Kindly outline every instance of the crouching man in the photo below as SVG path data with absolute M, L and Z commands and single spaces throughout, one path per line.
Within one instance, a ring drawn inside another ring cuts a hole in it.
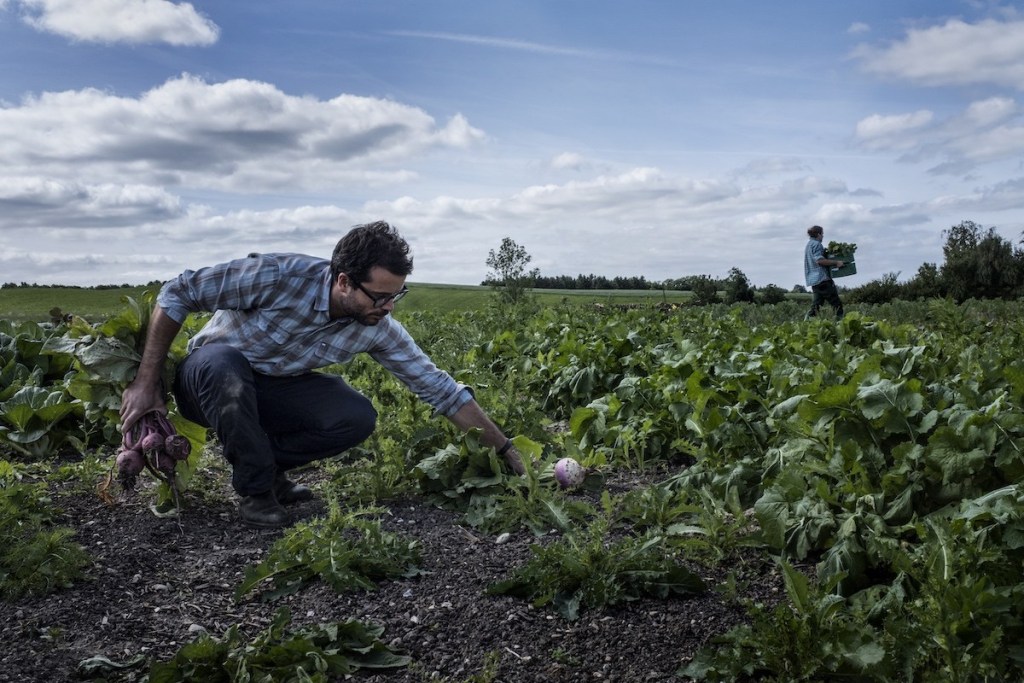
M 136 377 L 122 394 L 122 429 L 128 431 L 146 412 L 167 410 L 160 378 L 170 347 L 189 312 L 213 312 L 212 318 L 188 344 L 188 354 L 176 370 L 172 391 L 181 416 L 214 430 L 232 469 L 232 485 L 241 498 L 238 509 L 244 524 L 270 528 L 287 525 L 291 518 L 283 506 L 312 498 L 311 490 L 288 479 L 287 471 L 312 461 L 334 456 L 362 442 L 374 431 L 377 415 L 370 400 L 349 386 L 340 376 L 313 371 L 328 365 L 350 361 L 357 353 L 366 352 L 421 398 L 462 430 L 480 428 L 483 443 L 496 448 L 517 474 L 524 471 L 519 453 L 473 398 L 471 391 L 437 368 L 390 313 L 407 292 L 406 279 L 413 267 L 408 243 L 388 223 L 380 222 L 353 227 L 336 245 L 331 260 L 291 253 L 258 254 L 181 274 L 163 285 L 149 326 L 142 360 Z

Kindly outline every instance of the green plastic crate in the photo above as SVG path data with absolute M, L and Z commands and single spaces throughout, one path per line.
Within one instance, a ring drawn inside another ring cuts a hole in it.
M 834 278 L 844 277 L 856 274 L 857 272 L 855 261 L 851 258 L 846 257 L 842 255 L 830 255 L 829 258 L 843 261 L 844 265 L 840 268 L 832 267 L 830 268 L 831 276 Z

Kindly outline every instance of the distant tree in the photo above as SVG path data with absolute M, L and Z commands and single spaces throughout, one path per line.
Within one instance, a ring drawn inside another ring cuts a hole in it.
M 692 283 L 688 277 L 682 277 L 678 278 L 673 278 L 665 280 L 662 284 L 663 289 L 674 291 L 688 291 L 692 289 Z
M 693 292 L 693 296 L 691 300 L 693 304 L 702 306 L 717 303 L 721 300 L 718 295 L 718 284 L 716 280 L 706 275 L 690 276 L 690 285 Z
M 926 263 L 920 266 L 915 277 L 903 284 L 901 298 L 912 300 L 944 297 L 945 293 L 940 273 L 936 263 Z
M 965 221 L 942 233 L 946 240 L 943 250 L 945 260 L 940 272 L 944 290 L 958 303 L 970 298 L 1010 298 L 1018 295 L 1024 273 L 1022 254 L 1007 240 L 998 235 L 992 227 L 985 229 L 972 221 Z
M 901 298 L 901 287 L 898 282 L 899 272 L 892 272 L 884 275 L 879 279 L 871 281 L 849 291 L 848 300 L 854 303 L 883 304 Z
M 724 299 L 726 303 L 752 303 L 755 298 L 755 294 L 746 275 L 738 268 L 734 267 L 730 269 L 729 274 L 724 283 Z
M 755 300 L 760 304 L 771 305 L 781 303 L 785 301 L 786 293 L 784 289 L 773 284 L 769 284 L 757 291 Z
M 523 301 L 539 274 L 538 268 L 527 272 L 526 268 L 532 258 L 525 249 L 510 238 L 504 237 L 498 251 L 490 250 L 485 264 L 493 271 L 487 275 L 493 288 L 501 301 L 515 304 Z

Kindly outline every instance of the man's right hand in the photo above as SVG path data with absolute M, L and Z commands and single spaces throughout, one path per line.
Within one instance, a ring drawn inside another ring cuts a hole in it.
M 137 379 L 127 386 L 122 394 L 122 403 L 120 411 L 122 433 L 127 433 L 137 421 L 150 412 L 156 411 L 166 415 L 167 411 L 166 402 L 159 383 L 144 382 Z

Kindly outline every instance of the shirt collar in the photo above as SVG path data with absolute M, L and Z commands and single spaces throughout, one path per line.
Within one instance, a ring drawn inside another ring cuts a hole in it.
M 325 265 L 321 281 L 321 287 L 317 294 L 313 303 L 313 310 L 329 314 L 330 298 L 330 294 L 332 283 L 330 264 Z

